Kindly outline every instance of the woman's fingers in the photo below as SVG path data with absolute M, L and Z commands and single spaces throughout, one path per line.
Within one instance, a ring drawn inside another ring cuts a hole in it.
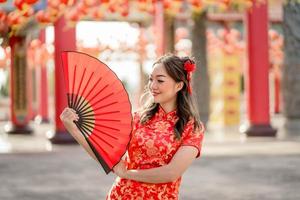
M 75 114 L 76 114 L 76 111 L 74 109 L 70 108 L 68 109 Z
M 69 108 L 65 108 L 61 114 L 60 117 L 62 121 L 75 121 L 73 120 L 77 121 L 79 118 L 75 111 L 73 109 Z
M 76 119 L 79 119 L 79 117 L 74 109 L 70 108 L 69 109 L 74 115 Z

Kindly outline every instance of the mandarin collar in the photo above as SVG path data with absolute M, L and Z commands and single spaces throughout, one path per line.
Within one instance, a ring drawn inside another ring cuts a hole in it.
M 157 110 L 156 116 L 160 119 L 173 120 L 171 121 L 175 120 L 174 121 L 178 118 L 177 115 L 177 109 L 174 110 L 170 112 L 166 113 L 166 112 L 161 106 L 160 104 L 158 107 L 158 112 Z

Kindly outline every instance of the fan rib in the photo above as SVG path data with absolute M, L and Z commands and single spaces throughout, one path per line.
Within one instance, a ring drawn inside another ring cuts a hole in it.
M 83 117 L 88 117 L 99 116 L 107 114 L 113 114 L 120 113 L 120 111 L 113 111 L 111 112 L 96 113 L 94 114 L 80 115 Z
M 81 127 L 80 123 L 76 122 L 75 123 L 77 127 L 81 132 L 84 137 L 87 138 L 89 134 L 88 133 L 83 127 Z
M 94 134 L 92 135 L 95 137 L 96 137 L 104 143 L 106 144 L 112 148 L 114 148 L 114 146 L 110 144 L 98 135 Z M 99 145 L 98 142 L 97 144 Z
M 86 90 L 89 83 L 91 79 L 94 74 L 94 72 L 92 72 L 88 80 L 89 81 L 87 81 L 82 93 L 82 96 L 84 96 L 85 90 Z
M 97 123 L 86 121 L 85 121 L 81 124 L 89 125 L 87 124 L 92 125 L 96 125 L 93 127 L 97 127 L 95 126 L 100 127 L 107 128 L 112 130 L 119 131 L 120 131 L 120 129 L 116 129 L 111 127 L 105 126 Z
M 88 107 L 82 111 L 81 110 L 81 115 L 83 115 L 83 116 L 89 113 L 94 113 L 96 111 L 104 108 L 112 105 L 117 103 L 119 102 L 114 102 L 107 104 L 103 106 L 97 108 L 93 110 L 87 110 L 90 108 Z
M 93 128 L 89 127 L 88 127 L 85 125 L 84 124 L 80 124 L 83 129 L 87 132 L 87 134 L 86 132 L 87 136 L 89 136 L 93 130 Z
M 121 120 L 107 119 L 103 119 L 97 118 L 97 121 L 106 121 L 117 122 L 121 122 Z M 87 121 L 91 120 L 95 120 L 95 118 L 85 118 L 82 120 L 89 120 Z
M 71 104 L 70 93 L 67 93 L 68 107 L 71 107 Z
M 89 106 L 93 106 L 107 98 L 114 94 L 115 93 L 111 93 L 107 95 L 101 99 L 96 102 L 95 102 Z M 85 108 L 86 106 L 86 105 L 81 109 L 83 110 L 78 111 L 82 113 L 85 112 L 88 108 L 89 110 L 89 107 Z
M 75 104 L 74 107 L 76 111 L 77 109 L 77 107 L 79 102 L 77 102 L 77 99 L 79 95 L 80 97 L 83 96 L 79 94 L 81 88 L 82 82 L 86 72 L 86 68 L 84 68 L 84 71 L 82 77 L 81 75 L 81 79 L 79 85 L 77 89 L 76 95 L 74 103 Z
M 108 126 L 100 125 L 102 124 L 97 124 L 90 122 L 84 122 L 81 124 L 89 127 L 93 129 L 95 129 L 95 127 L 100 127 L 110 129 L 114 131 L 120 131 L 120 129 L 113 128 Z
M 93 106 L 98 103 L 102 101 L 110 96 L 114 94 L 115 93 L 111 93 L 109 94 L 96 102 L 95 102 L 89 106 Z M 87 108 L 88 110 L 89 107 L 86 108 L 87 104 L 86 104 L 81 108 L 82 109 L 78 111 L 80 112 L 84 112 Z M 98 93 L 97 95 L 96 93 L 96 96 L 104 90 L 105 88 L 105 87 L 99 92 Z M 91 102 L 95 96 L 89 101 Z
M 88 93 L 85 98 L 86 99 L 88 100 L 88 98 L 91 93 L 96 87 L 95 86 L 99 83 L 102 78 L 103 77 L 100 77 L 97 82 L 96 82 Z M 81 109 L 85 107 L 88 103 L 84 103 L 86 104 L 83 104 L 83 107 L 79 106 L 78 111 L 81 112 Z
M 83 98 L 84 96 L 85 90 L 86 92 L 87 86 L 88 86 L 91 79 L 94 74 L 94 72 L 92 72 L 87 82 L 86 81 L 86 86 L 85 84 L 84 88 L 82 92 L 82 96 L 81 94 L 80 100 L 81 102 L 79 103 L 78 107 L 79 109 L 84 102 L 85 102 L 85 98 Z M 82 102 L 81 100 L 82 98 L 83 99 Z
M 96 123 L 91 122 L 87 121 L 86 121 L 82 123 L 94 125 L 96 126 L 94 127 L 98 126 L 96 127 L 101 127 L 106 128 L 117 131 L 120 131 L 120 129 L 118 129 L 110 127 Z
M 116 140 L 118 140 L 118 138 L 113 136 L 112 135 L 108 133 L 103 131 L 96 128 L 93 129 L 103 134 Z
M 83 124 L 81 125 L 85 127 L 85 129 L 86 129 L 90 128 L 97 131 L 102 133 L 103 134 L 112 138 L 116 140 L 118 140 L 118 138 L 113 136 L 110 134 L 106 132 L 92 126 L 88 124 Z
M 92 102 L 96 96 L 97 96 L 102 92 L 103 92 L 104 89 L 108 87 L 108 85 L 105 86 L 98 92 L 90 99 L 89 98 L 89 102 Z M 85 110 L 89 108 L 90 107 L 86 108 L 85 109 L 86 105 L 85 105 L 78 111 L 80 112 L 84 112 Z M 92 105 L 94 105 L 93 103 Z
M 117 102 L 114 102 L 107 104 L 103 106 L 101 106 L 97 108 L 94 109 L 94 111 L 96 111 L 109 106 L 119 103 Z
M 107 175 L 110 171 L 111 171 L 111 169 L 106 162 L 102 157 L 97 151 L 93 145 L 92 145 L 88 139 L 87 140 L 87 141 L 89 144 L 95 155 L 100 163 L 104 169 Z M 96 144 L 100 150 L 104 153 L 106 152 L 96 143 L 95 142 L 92 137 L 91 139 L 90 137 L 90 140 L 94 142 L 95 146 Z M 108 155 L 107 157 L 109 157 Z
M 114 94 L 115 93 L 111 93 L 109 94 L 96 102 L 95 102 L 92 104 L 90 105 L 93 106 L 104 100 Z
M 77 65 L 75 65 L 73 75 L 73 79 L 72 90 L 72 94 L 71 107 L 73 107 L 73 101 L 74 91 L 75 83 L 76 71 Z
M 106 89 L 109 85 L 105 85 L 102 89 L 95 94 L 89 101 L 92 102 L 94 99 L 96 97 Z
M 120 113 L 120 111 L 110 111 L 112 112 L 107 112 L 97 113 L 93 115 L 96 116 L 100 116 L 98 115 L 102 116 L 101 115 L 111 114 Z
M 110 167 L 108 165 L 104 160 L 99 154 L 95 148 L 91 143 L 89 140 L 93 141 L 98 147 L 100 149 L 104 152 L 106 152 L 92 139 L 94 138 L 91 138 L 83 134 L 85 138 L 85 139 L 89 145 L 97 159 L 100 163 L 104 169 L 107 174 L 111 171 Z M 85 132 L 85 130 L 84 130 L 82 126 L 82 128 L 78 127 L 82 132 Z
M 96 87 L 95 86 L 101 81 L 102 77 L 101 76 L 98 80 L 93 86 L 87 95 L 86 98 L 88 98 L 91 93 Z

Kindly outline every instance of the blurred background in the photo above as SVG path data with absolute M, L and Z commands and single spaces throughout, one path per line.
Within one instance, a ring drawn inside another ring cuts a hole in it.
M 197 160 L 185 175 L 180 193 L 182 199 L 300 199 L 300 195 L 297 189 L 300 185 L 300 86 L 300 39 L 300 2 L 295 0 L 86 0 L 0 0 L 0 181 L 0 199 L 104 199 L 115 178 L 113 174 L 106 176 L 98 164 L 92 161 L 83 150 L 66 131 L 59 119 L 60 112 L 68 104 L 64 87 L 60 52 L 66 50 L 76 50 L 94 56 L 108 65 L 122 81 L 129 94 L 133 112 L 140 106 L 139 101 L 154 61 L 161 56 L 170 52 L 180 56 L 192 56 L 196 61 L 197 69 L 193 76 L 193 93 L 196 99 L 201 118 L 207 129 L 202 151 L 203 158 Z

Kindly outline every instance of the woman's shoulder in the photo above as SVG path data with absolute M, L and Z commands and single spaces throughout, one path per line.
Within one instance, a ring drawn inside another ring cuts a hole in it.
M 189 120 L 186 125 L 187 127 L 188 128 L 189 128 L 195 131 L 199 132 L 203 132 L 205 131 L 205 127 L 203 122 L 201 120 L 197 120 L 193 117 L 190 117 Z

